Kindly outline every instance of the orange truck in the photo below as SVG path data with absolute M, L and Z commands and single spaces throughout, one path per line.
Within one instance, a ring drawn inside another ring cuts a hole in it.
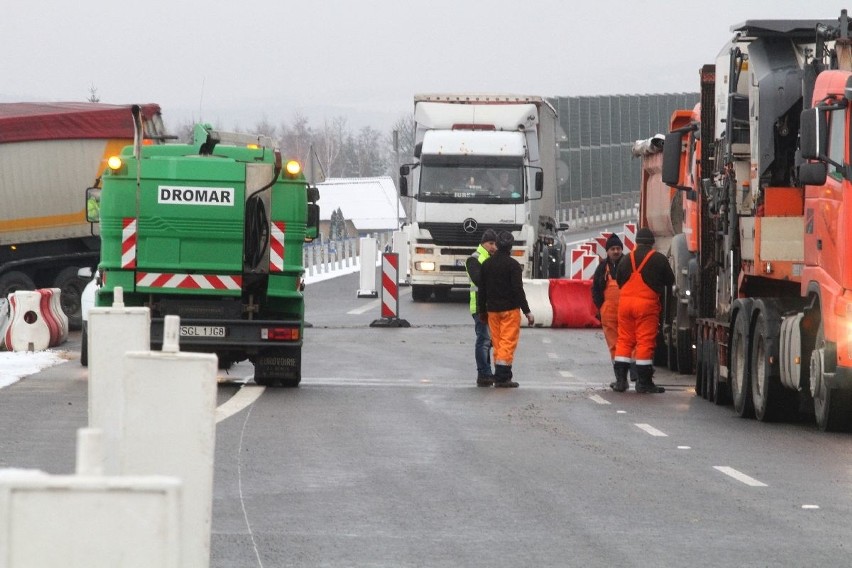
M 714 63 L 701 69 L 701 101 L 683 126 L 675 126 L 665 138 L 660 179 L 680 196 L 670 201 L 684 225 L 670 238 L 681 242 L 669 253 L 678 281 L 667 303 L 677 307 L 665 313 L 677 337 L 686 325 L 691 325 L 697 393 L 718 404 L 732 403 L 737 414 L 763 421 L 782 420 L 802 413 L 813 416 L 821 430 L 845 430 L 852 426 L 852 171 L 850 164 L 852 84 L 852 45 L 846 10 L 835 20 L 749 20 L 731 28 L 735 34 Z
M 133 144 L 135 131 L 130 105 L 71 103 L 0 103 L 0 244 L 0 298 L 5 298 L 12 291 L 48 287 L 61 289 L 60 302 L 72 328 L 79 328 L 81 320 L 80 296 L 85 283 L 78 275 L 79 268 L 96 266 L 99 260 L 100 241 L 87 219 L 86 187 L 98 185 L 108 158 L 119 153 L 122 147 Z M 146 138 L 151 142 L 164 138 L 159 105 L 155 104 L 141 105 Z

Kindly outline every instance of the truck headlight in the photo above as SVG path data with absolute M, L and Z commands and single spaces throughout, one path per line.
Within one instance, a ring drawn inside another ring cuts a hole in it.
M 420 262 L 415 262 L 415 269 L 422 271 L 435 271 L 435 263 L 431 261 L 424 261 Z

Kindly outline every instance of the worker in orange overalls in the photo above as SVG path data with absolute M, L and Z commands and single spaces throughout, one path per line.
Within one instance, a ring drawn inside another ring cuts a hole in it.
M 604 333 L 604 336 L 612 358 L 615 354 L 617 334 L 618 303 L 620 291 L 615 276 L 616 268 L 623 255 L 623 244 L 621 239 L 613 232 L 606 240 L 606 258 L 598 266 L 593 276 L 591 292 L 593 301 L 600 314 L 600 319 Z
M 593 276 L 591 291 L 593 303 L 598 310 L 605 340 L 610 352 L 611 360 L 614 359 L 617 339 L 618 317 L 618 307 L 620 291 L 615 275 L 617 265 L 623 256 L 623 243 L 616 233 L 611 233 L 605 242 L 606 257 L 598 266 Z M 630 379 L 636 381 L 636 367 L 633 363 L 630 368 Z M 611 388 L 617 390 L 617 383 L 610 383 Z
M 494 388 L 515 388 L 520 385 L 513 380 L 512 365 L 520 334 L 521 312 L 526 317 L 529 325 L 534 325 L 534 320 L 524 292 L 522 276 L 523 268 L 510 254 L 514 240 L 512 234 L 507 231 L 500 231 L 497 236 L 497 251 L 481 265 L 479 289 L 477 296 L 477 313 L 483 321 L 488 323 L 494 350 Z
M 653 360 L 656 344 L 661 306 L 660 298 L 667 286 L 672 286 L 676 280 L 666 257 L 652 248 L 655 241 L 653 233 L 647 227 L 637 231 L 635 250 L 622 258 L 616 270 L 616 279 L 620 288 L 618 315 L 618 336 L 614 359 L 614 371 L 616 379 L 613 389 L 619 392 L 627 390 L 628 383 L 627 378 L 631 363 L 635 361 L 638 376 L 635 389 L 637 393 L 662 393 L 665 389 L 654 384 L 652 378 L 654 373 Z

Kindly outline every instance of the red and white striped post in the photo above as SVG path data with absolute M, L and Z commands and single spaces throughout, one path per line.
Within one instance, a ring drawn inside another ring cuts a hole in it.
M 391 252 L 382 254 L 382 276 L 381 299 L 381 313 L 382 319 L 375 320 L 369 325 L 372 327 L 411 327 L 408 322 L 399 318 L 399 281 L 398 277 L 399 259 L 399 254 Z

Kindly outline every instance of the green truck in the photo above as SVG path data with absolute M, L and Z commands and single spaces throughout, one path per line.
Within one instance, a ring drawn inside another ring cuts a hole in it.
M 308 184 L 297 161 L 284 161 L 269 139 L 259 136 L 218 132 L 207 125 L 195 125 L 192 143 L 126 147 L 111 160 L 100 189 L 91 188 L 86 195 L 90 202 L 99 201 L 99 216 L 102 249 L 96 306 L 112 306 L 115 288 L 122 287 L 124 306 L 145 306 L 151 309 L 151 343 L 154 350 L 162 345 L 164 317 L 179 315 L 181 350 L 216 353 L 221 369 L 248 358 L 255 366 L 254 382 L 270 386 L 297 386 L 301 379 L 301 353 L 304 325 L 303 243 L 316 237 L 319 223 L 318 190 Z

